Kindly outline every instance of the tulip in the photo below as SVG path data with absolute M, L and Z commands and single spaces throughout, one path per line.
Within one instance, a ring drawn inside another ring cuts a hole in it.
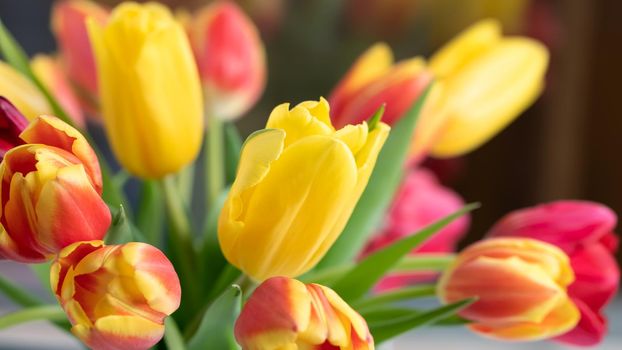
M 521 238 L 493 238 L 473 244 L 459 254 L 454 263 L 444 272 L 438 285 L 438 294 L 443 303 L 451 303 L 468 298 L 477 297 L 476 301 L 458 314 L 471 321 L 468 327 L 477 333 L 490 337 L 503 340 L 526 341 L 545 339 L 560 335 L 575 327 L 580 317 L 579 311 L 567 294 L 567 287 L 574 281 L 574 274 L 567 255 L 557 247 L 540 241 Z
M 43 116 L 36 119 L 12 141 L 19 145 L 7 151 L 0 166 L 0 224 L 0 257 L 28 263 L 42 262 L 50 259 L 63 248 L 77 241 L 99 239 L 103 238 L 111 222 L 109 209 L 101 197 L 102 189 L 102 180 L 98 162 L 95 154 L 83 136 L 76 130 L 54 117 Z M 9 130 L 17 131 L 23 128 L 24 118 Z
M 0 61 L 0 96 L 4 96 L 9 100 L 30 120 L 40 115 L 48 114 L 52 111 L 45 97 L 29 79 L 4 62 Z
M 106 131 L 113 150 L 120 163 L 133 174 L 145 178 L 160 178 L 168 174 L 176 172 L 194 160 L 199 152 L 203 133 L 203 112 L 200 81 L 189 43 L 182 27 L 164 6 L 154 3 L 143 5 L 129 2 L 121 4 L 114 9 L 107 24 L 103 28 L 93 21 L 88 21 L 89 34 L 95 53 L 102 111 Z
M 189 25 L 189 34 L 203 84 L 207 107 L 210 114 L 216 117 L 229 120 L 239 117 L 250 109 L 259 98 L 265 86 L 266 74 L 266 66 L 264 50 L 259 34 L 253 23 L 234 2 L 227 1 L 218 1 L 202 8 Z
M 221 249 L 228 260 L 255 280 L 261 281 L 277 275 L 295 277 L 311 269 L 324 255 L 341 233 L 368 181 L 381 148 L 389 133 L 389 127 L 381 122 L 371 131 L 365 122 L 335 130 L 330 122 L 329 106 L 326 100 L 320 98 L 320 102 L 306 101 L 289 110 L 289 104 L 283 104 L 273 109 L 265 129 L 250 136 L 242 150 L 237 175 L 229 193 L 220 216 L 218 233 Z
M 559 201 L 511 212 L 495 224 L 488 235 L 494 237 L 510 236 L 536 239 L 556 245 L 568 254 L 576 276 L 575 282 L 571 284 L 568 291 L 570 296 L 581 312 L 581 320 L 575 329 L 555 339 L 561 342 L 573 345 L 589 346 L 599 344 L 607 332 L 607 321 L 603 310 L 617 293 L 620 277 L 618 265 L 614 256 L 617 249 L 617 239 L 613 232 L 617 219 L 615 213 L 605 206 L 597 203 L 582 201 Z
M 173 266 L 163 253 L 151 245 L 133 242 L 121 245 L 104 246 L 102 241 L 75 242 L 62 250 L 52 265 L 50 272 L 51 287 L 72 325 L 71 332 L 93 350 L 129 349 L 144 350 L 151 348 L 162 338 L 164 331 L 164 319 L 179 307 L 181 295 L 179 280 Z
M 433 173 L 426 169 L 420 168 L 409 172 L 398 190 L 385 218 L 383 226 L 375 237 L 371 239 L 364 251 L 363 256 L 373 252 L 410 235 L 439 220 L 455 212 L 464 206 L 464 201 L 458 194 L 440 184 Z M 470 217 L 465 215 L 452 222 L 411 253 L 416 255 L 454 252 L 457 244 L 467 231 L 470 221 Z M 435 274 L 407 273 L 387 276 L 375 288 L 380 291 L 408 285 L 424 279 L 434 278 Z
M 75 124 L 83 128 L 85 127 L 85 121 L 78 98 L 76 97 L 59 64 L 54 58 L 46 55 L 36 55 L 31 62 L 31 66 L 35 74 L 55 97 L 64 110 Z
M 87 31 L 86 22 L 87 17 L 101 25 L 107 21 L 108 11 L 94 2 L 86 0 L 65 0 L 56 2 L 52 9 L 52 30 L 56 36 L 64 67 L 71 81 L 85 94 L 92 99 L 98 95 L 96 65 Z
M 454 157 L 468 152 L 480 146 L 502 130 L 535 101 L 543 89 L 544 77 L 548 63 L 548 51 L 543 45 L 532 39 L 521 37 L 502 37 L 499 23 L 492 20 L 485 20 L 477 23 L 463 32 L 435 54 L 430 60 L 429 67 L 442 85 L 441 96 L 429 112 L 433 119 L 439 118 L 444 120 L 443 125 L 435 139 L 431 149 L 432 155 L 439 157 Z
M 361 122 L 370 118 L 382 104 L 387 103 L 383 118 L 385 122 L 392 125 L 404 114 L 431 81 L 432 75 L 426 70 L 424 59 L 417 57 L 402 61 L 394 64 L 391 49 L 385 44 L 379 42 L 366 51 L 352 66 L 330 95 L 329 100 L 333 110 L 333 123 L 338 127 Z
M 317 284 L 304 284 L 296 280 L 283 277 L 274 277 L 262 283 L 253 293 L 244 307 L 235 325 L 235 337 L 243 350 L 306 349 L 312 350 L 331 349 L 374 350 L 374 342 L 365 320 L 331 289 Z

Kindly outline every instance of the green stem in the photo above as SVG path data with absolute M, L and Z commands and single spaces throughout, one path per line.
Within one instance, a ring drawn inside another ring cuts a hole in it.
M 194 184 L 195 163 L 192 163 L 180 171 L 177 175 L 176 179 L 180 194 L 185 205 L 190 206 L 192 203 L 192 199 Z
M 167 317 L 165 320 L 165 328 L 164 341 L 166 344 L 168 349 L 181 350 L 186 350 L 186 345 L 178 327 L 176 323 L 172 317 Z
M 0 275 L 0 291 L 11 300 L 17 304 L 23 307 L 28 307 L 35 306 L 43 304 L 43 301 L 22 288 L 14 284 L 10 281 Z
M 425 297 L 431 297 L 436 295 L 436 285 L 432 284 L 419 285 L 383 293 L 374 296 L 352 304 L 352 306 L 360 312 L 385 304 L 399 301 L 408 300 Z
M 211 208 L 218 199 L 224 187 L 225 170 L 224 165 L 224 141 L 223 122 L 217 117 L 212 115 L 208 115 L 208 125 L 206 146 L 207 148 L 204 153 L 205 159 L 205 173 L 207 182 L 206 185 L 207 193 L 206 195 L 208 208 Z
M 192 228 L 183 201 L 178 192 L 174 177 L 169 176 L 162 179 L 160 183 L 165 200 L 172 230 L 172 246 L 173 252 L 179 263 L 179 275 L 183 290 L 187 297 L 190 305 L 195 305 L 198 301 L 198 296 L 193 279 L 195 275 L 195 268 L 196 255 L 193 244 Z
M 4 315 L 0 319 L 0 330 L 23 323 L 36 320 L 46 320 L 60 322 L 66 320 L 65 312 L 58 305 L 43 305 L 41 306 L 36 306 L 20 310 Z
M 442 271 L 449 267 L 456 257 L 454 254 L 421 254 L 404 257 L 391 272 L 399 272 L 426 271 Z

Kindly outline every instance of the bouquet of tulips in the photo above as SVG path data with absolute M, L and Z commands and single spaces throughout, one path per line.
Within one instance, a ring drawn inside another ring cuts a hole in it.
M 491 228 L 486 238 L 455 254 L 456 244 L 468 229 L 469 213 L 477 204 L 468 205 L 420 164 L 427 156 L 451 158 L 473 150 L 502 130 L 540 96 L 549 55 L 545 47 L 533 39 L 503 36 L 499 23 L 491 19 L 472 25 L 427 60 L 417 57 L 395 62 L 387 44 L 375 44 L 357 60 L 327 98 L 275 106 L 263 129 L 253 133 L 242 143 L 233 121 L 247 112 L 261 95 L 266 79 L 266 56 L 256 27 L 233 2 L 215 2 L 197 12 L 174 15 L 163 4 L 124 3 L 111 10 L 85 0 L 58 1 L 51 16 L 60 51 L 54 56 L 36 55 L 31 61 L 3 25 L 0 29 L 0 155 L 0 257 L 31 265 L 58 303 L 49 303 L 0 276 L 0 291 L 23 308 L 0 317 L 0 329 L 31 320 L 47 319 L 95 350 L 167 348 L 177 350 L 369 349 L 420 326 L 465 326 L 479 334 L 499 340 L 528 341 L 547 339 L 575 345 L 596 345 L 607 333 L 603 310 L 617 290 L 620 275 L 614 257 L 616 215 L 604 205 L 582 201 L 554 202 L 510 213 Z M 105 140 L 89 134 L 103 128 Z M 411 302 L 426 297 L 428 303 Z

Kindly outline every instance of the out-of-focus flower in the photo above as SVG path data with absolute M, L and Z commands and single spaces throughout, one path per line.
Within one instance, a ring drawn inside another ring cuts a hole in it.
M 88 95 L 82 100 L 89 100 L 98 96 L 96 66 L 85 22 L 87 18 L 101 25 L 105 23 L 108 16 L 108 11 L 94 2 L 86 0 L 66 0 L 57 1 L 53 7 L 51 16 L 52 28 L 57 40 L 64 67 L 71 81 L 79 88 L 81 93 Z
M 501 219 L 489 232 L 491 237 L 510 236 L 538 239 L 556 245 L 568 254 L 576 276 L 575 282 L 568 288 L 568 293 L 581 312 L 581 320 L 575 329 L 557 338 L 558 341 L 574 345 L 590 346 L 600 343 L 607 332 L 607 321 L 603 310 L 616 294 L 619 285 L 620 273 L 614 254 L 617 249 L 617 238 L 613 232 L 617 219 L 615 213 L 605 206 L 597 203 L 582 201 L 558 201 L 512 212 Z
M 432 77 L 425 67 L 425 62 L 422 58 L 418 57 L 394 63 L 392 51 L 385 43 L 377 43 L 360 56 L 350 69 L 330 94 L 329 101 L 332 108 L 332 118 L 336 127 L 342 127 L 349 124 L 359 123 L 370 118 L 382 104 L 386 102 L 386 108 L 382 120 L 391 125 L 397 121 L 408 109 L 430 82 Z
M 441 185 L 431 171 L 421 168 L 409 172 L 397 192 L 394 200 L 387 214 L 383 228 L 368 244 L 363 254 L 365 255 L 382 248 L 423 228 L 455 212 L 464 206 L 464 201 L 457 193 Z M 441 230 L 414 251 L 417 255 L 454 252 L 458 242 L 467 231 L 470 221 L 470 216 L 464 215 Z M 404 286 L 423 279 L 433 278 L 435 274 L 408 273 L 388 276 L 380 282 L 376 289 L 383 290 Z
M 332 349 L 374 350 L 374 342 L 365 320 L 331 289 L 317 284 L 304 284 L 296 280 L 283 277 L 274 277 L 263 282 L 254 292 L 244 307 L 235 325 L 235 338 L 244 350 L 307 349 L 311 350 Z
M 204 7 L 192 21 L 189 26 L 189 35 L 203 84 L 207 107 L 214 117 L 225 119 L 234 119 L 245 113 L 257 101 L 264 89 L 266 77 L 266 68 L 264 48 L 256 28 L 252 22 L 235 3 L 228 1 L 218 1 Z
M 575 327 L 580 317 L 579 311 L 567 294 L 567 287 L 575 280 L 568 256 L 560 249 L 550 244 L 535 240 L 522 238 L 492 238 L 472 245 L 459 254 L 453 265 L 444 272 L 438 284 L 438 296 L 446 304 L 473 297 L 479 298 L 472 304 L 458 313 L 471 322 L 468 327 L 479 334 L 503 340 L 525 341 L 550 338 L 562 334 Z
M 80 106 L 80 102 L 75 95 L 60 66 L 54 58 L 46 55 L 36 55 L 31 62 L 31 66 L 35 74 L 55 97 L 64 110 L 75 124 L 81 127 L 85 126 L 84 116 Z
M 30 80 L 4 62 L 0 60 L 0 96 L 4 96 L 9 100 L 30 120 L 40 115 L 51 113 L 51 108 L 44 96 Z
M 324 255 L 341 233 L 368 181 L 379 153 L 389 133 L 389 126 L 380 122 L 373 130 L 369 130 L 367 124 L 349 125 L 336 131 L 330 123 L 329 106 L 325 99 L 318 101 L 306 101 L 289 110 L 289 104 L 278 105 L 271 113 L 266 129 L 249 137 L 242 151 L 237 175 L 226 200 L 219 221 L 219 237 L 221 249 L 228 260 L 254 279 L 260 281 L 279 275 L 295 277 L 311 269 Z
M 548 63 L 548 50 L 537 41 L 523 37 L 502 37 L 500 24 L 493 20 L 485 20 L 477 23 L 464 31 L 436 53 L 430 60 L 429 66 L 440 83 L 440 96 L 427 111 L 432 119 L 442 119 L 443 123 L 431 149 L 433 155 L 439 157 L 452 157 L 466 153 L 480 146 L 504 128 L 533 103 L 542 91 L 544 76 Z
M 102 241 L 76 242 L 62 250 L 53 264 L 50 273 L 51 287 L 73 326 L 71 332 L 93 350 L 127 349 L 144 350 L 151 348 L 162 338 L 164 331 L 164 319 L 179 307 L 181 295 L 179 280 L 173 266 L 163 253 L 151 245 L 133 242 L 121 245 L 104 246 Z
M 147 178 L 159 178 L 177 171 L 195 159 L 199 151 L 203 133 L 203 107 L 199 77 L 187 36 L 182 27 L 164 6 L 154 3 L 143 5 L 129 2 L 121 4 L 113 11 L 107 24 L 103 28 L 94 21 L 88 21 L 89 33 L 96 57 L 101 105 L 106 131 L 113 150 L 120 163 L 133 174 Z
M 4 97 L 0 95 L 0 160 L 3 158 L 7 151 L 25 142 L 20 138 L 20 135 L 28 125 L 28 121 L 15 107 L 11 102 Z
M 63 248 L 77 241 L 97 239 L 103 238 L 110 224 L 111 218 L 109 209 L 101 197 L 102 189 L 102 180 L 98 161 L 95 154 L 85 139 L 79 132 L 55 117 L 43 116 L 34 120 L 19 136 L 23 144 L 15 147 L 6 152 L 0 166 L 0 204 L 0 256 L 21 262 L 38 262 L 49 260 Z M 15 126 L 17 130 L 22 126 Z
M 415 20 L 419 6 L 419 1 L 411 0 L 347 0 L 345 6 L 346 14 L 351 24 L 355 30 L 362 31 L 366 34 L 370 34 L 383 37 L 398 37 L 409 32 L 408 31 L 416 22 Z

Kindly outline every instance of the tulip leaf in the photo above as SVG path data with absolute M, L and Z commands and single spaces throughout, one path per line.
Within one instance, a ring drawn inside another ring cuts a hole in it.
M 423 297 L 435 297 L 436 293 L 436 286 L 432 284 L 433 285 L 422 284 L 424 285 L 417 285 L 405 288 L 393 290 L 375 295 L 352 304 L 355 309 L 360 312 L 367 310 L 373 309 L 378 307 Z
M 317 267 L 321 268 L 353 262 L 362 249 L 364 245 L 380 224 L 401 181 L 412 138 L 418 118 L 431 87 L 430 84 L 409 110 L 392 129 L 379 155 L 375 166 L 366 188 L 358 202 L 345 228 L 339 238 Z
M 339 294 L 347 301 L 352 302 L 358 300 L 368 292 L 380 279 L 400 262 L 406 255 L 419 246 L 429 238 L 453 221 L 468 212 L 480 206 L 477 202 L 466 206 L 454 213 L 428 226 L 416 233 L 401 239 L 383 248 L 372 253 L 362 260 L 346 275 L 332 286 L 335 291 Z
M 242 147 L 242 141 L 239 132 L 234 123 L 226 123 L 224 133 L 225 131 L 225 159 L 226 181 L 228 185 L 232 184 L 235 179 L 236 174 L 240 155 Z
M 45 303 L 39 298 L 33 295 L 28 291 L 9 280 L 0 275 L 0 292 L 14 302 L 20 306 L 25 307 L 37 306 Z
M 167 317 L 165 320 L 165 326 L 164 341 L 168 349 L 173 350 L 186 350 L 187 348 L 178 326 L 172 317 Z
M 41 305 L 26 308 L 0 316 L 0 330 L 28 322 L 40 320 L 47 320 L 57 322 L 66 322 L 67 316 L 61 307 L 57 305 Z
M 131 242 L 136 240 L 134 237 L 133 230 L 126 215 L 123 205 L 120 205 L 118 209 L 113 214 L 111 225 L 106 235 L 105 239 L 105 243 L 110 245 L 115 244 L 121 244 Z
M 219 349 L 240 349 L 236 343 L 233 334 L 234 323 L 240 313 L 242 302 L 242 291 L 238 285 L 231 285 L 231 287 L 223 292 L 210 306 L 205 313 L 197 330 L 188 343 L 188 350 Z
M 368 130 L 369 132 L 373 131 L 381 120 L 384 114 L 386 105 L 384 102 L 367 122 L 368 126 Z
M 428 311 L 422 312 L 415 310 L 407 314 L 400 316 L 395 313 L 385 321 L 376 321 L 376 318 L 373 318 L 373 323 L 369 324 L 370 330 L 377 344 L 381 343 L 413 329 L 432 324 L 448 318 L 452 316 L 461 310 L 474 302 L 477 298 L 470 298 L 433 309 Z

